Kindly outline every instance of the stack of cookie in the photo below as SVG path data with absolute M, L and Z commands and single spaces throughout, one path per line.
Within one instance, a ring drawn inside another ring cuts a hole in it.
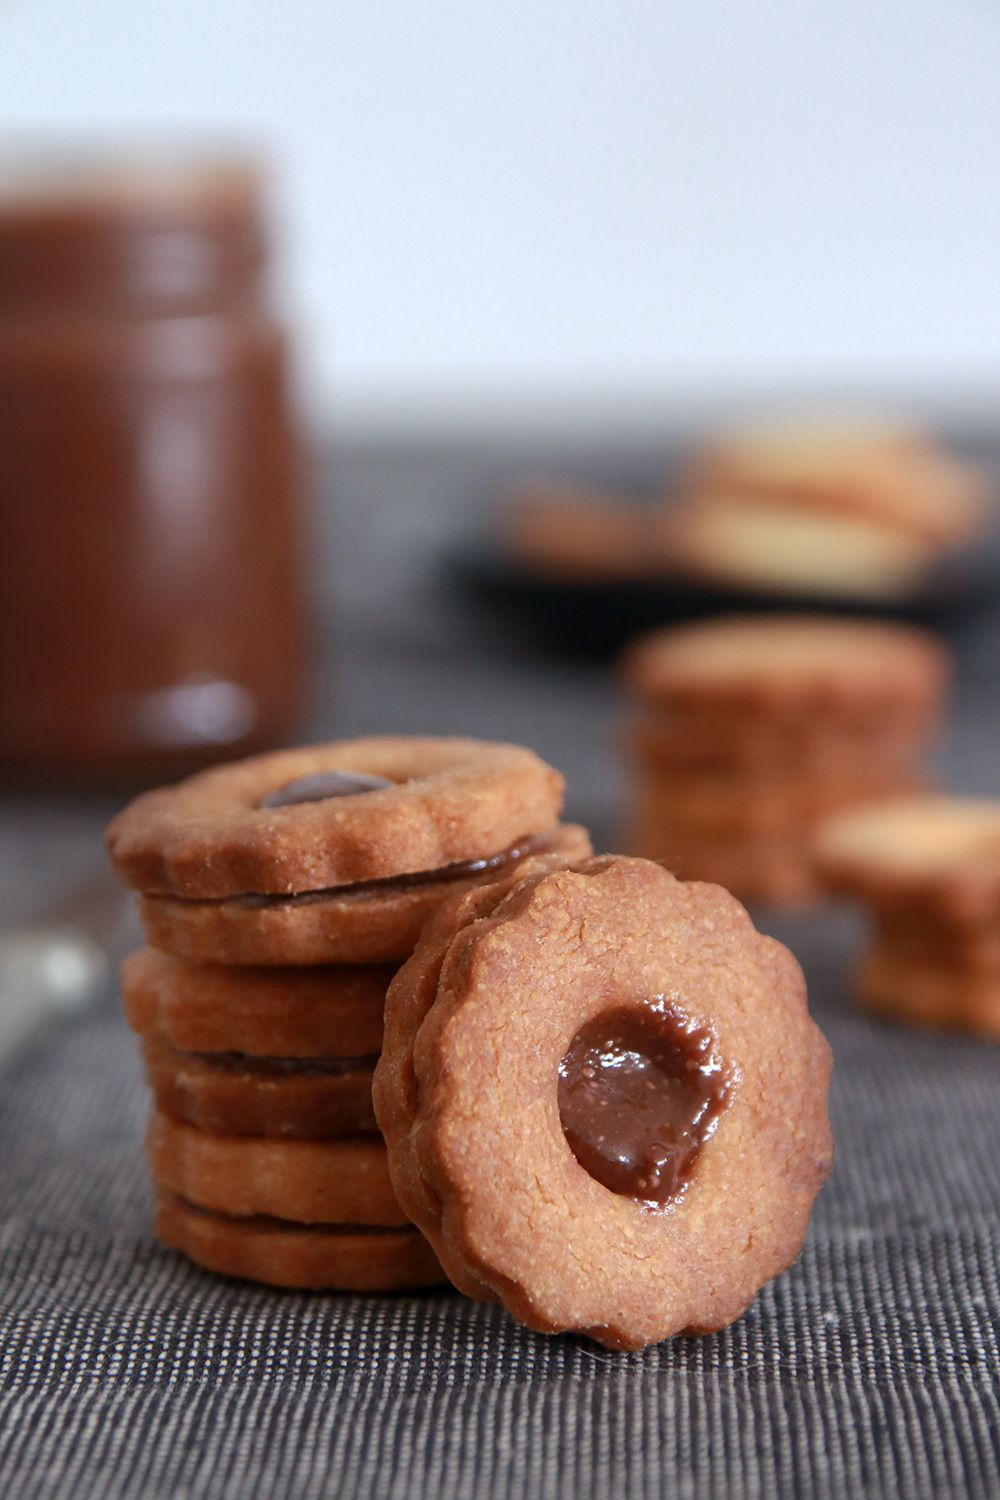
M 141 1039 L 154 1105 L 148 1140 L 160 1237 L 210 1269 L 286 1286 L 381 1291 L 440 1281 L 438 1260 L 397 1202 L 371 1103 L 372 1073 L 381 1050 L 385 992 L 396 969 L 411 953 L 425 920 L 449 896 L 487 884 L 543 854 L 552 865 L 571 862 L 591 852 L 584 830 L 559 823 L 563 780 L 537 756 L 517 747 L 459 740 L 376 738 L 257 757 L 139 797 L 110 826 L 107 845 L 118 874 L 140 894 L 140 912 L 149 946 L 127 960 L 123 975 L 126 1012 Z
M 854 805 L 907 794 L 920 784 L 920 759 L 940 720 L 948 672 L 945 651 L 935 639 L 905 626 L 818 617 L 732 617 L 658 632 L 634 644 L 624 656 L 622 674 L 634 705 L 627 741 L 635 778 L 630 846 L 636 853 L 660 860 L 683 877 L 717 882 L 744 898 L 788 907 L 808 902 L 816 893 L 812 848 L 817 827 L 831 814 Z
M 998 800 L 938 796 L 926 797 L 841 815 L 821 830 L 816 851 L 820 878 L 831 892 L 851 895 L 867 903 L 874 920 L 875 938 L 858 977 L 859 999 L 869 1008 L 898 1020 L 1000 1037 L 1000 804 Z

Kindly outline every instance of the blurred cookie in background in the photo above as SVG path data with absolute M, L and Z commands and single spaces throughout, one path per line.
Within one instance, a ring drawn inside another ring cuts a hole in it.
M 655 632 L 634 643 L 621 658 L 620 674 L 631 704 L 624 742 L 631 772 L 629 850 L 661 861 L 682 877 L 720 882 L 743 899 L 787 907 L 807 904 L 818 896 L 813 849 L 816 831 L 836 811 L 911 794 L 923 785 L 923 755 L 939 729 L 950 671 L 946 649 L 932 636 L 913 628 L 880 622 L 792 616 L 735 616 Z
M 935 549 L 925 540 L 888 524 L 853 515 L 813 512 L 793 502 L 713 494 L 685 503 L 659 516 L 658 545 L 676 572 L 738 587 L 846 599 L 895 599 L 912 592 L 935 557 Z
M 932 542 L 951 542 L 971 534 L 982 521 L 987 492 L 984 478 L 973 467 L 950 457 L 930 435 L 919 430 L 883 425 L 864 419 L 803 419 L 778 426 L 759 426 L 724 436 L 707 445 L 691 467 L 685 488 L 690 494 L 728 494 L 749 500 L 785 501 L 814 512 L 849 515 L 893 526 Z
M 892 600 L 913 592 L 934 564 L 988 528 L 996 518 L 988 479 L 975 468 L 949 455 L 929 436 L 916 430 L 833 421 L 751 429 L 712 441 L 689 465 L 675 505 L 659 511 L 656 538 L 665 569 L 744 586 L 852 599 Z
M 991 609 L 1000 593 L 1000 488 L 994 469 L 953 452 L 942 440 L 916 427 L 865 418 L 803 418 L 681 443 L 664 440 L 662 458 L 654 460 L 646 487 L 568 480 L 556 470 L 547 477 L 527 477 L 498 496 L 490 534 L 460 540 L 445 558 L 446 577 L 467 603 L 502 617 L 514 629 L 575 655 L 613 655 L 644 630 L 731 613 L 813 613 L 877 617 L 953 631 L 975 612 Z M 995 451 L 995 435 L 983 432 L 979 452 Z M 661 463 L 670 471 L 658 484 L 655 475 Z
M 505 546 L 509 554 L 529 569 L 558 578 L 577 580 L 640 577 L 649 567 L 649 508 L 629 501 L 628 497 L 569 483 L 538 478 L 525 480 L 506 495 L 501 504 Z
M 1000 1037 L 1000 799 L 929 795 L 844 814 L 825 823 L 817 839 L 816 864 L 819 881 L 831 893 L 852 896 L 869 907 L 874 938 L 857 977 L 857 996 L 866 1007 L 897 1020 Z

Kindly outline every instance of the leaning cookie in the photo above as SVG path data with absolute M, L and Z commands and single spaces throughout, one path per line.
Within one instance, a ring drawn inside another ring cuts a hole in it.
M 524 881 L 566 867 L 557 856 L 539 856 L 525 862 L 519 871 L 489 886 L 468 890 L 454 897 L 431 920 L 413 959 L 423 953 L 425 962 L 407 964 L 408 982 L 404 991 L 396 990 L 393 1003 L 398 1020 L 397 1033 L 405 1042 L 382 1052 L 381 1071 L 373 1080 L 373 1105 L 378 1095 L 377 1119 L 390 1154 L 390 1173 L 398 1194 L 402 1188 L 410 1216 L 416 1223 L 437 1225 L 441 1205 L 422 1177 L 416 1156 L 414 1127 L 417 1113 L 417 1088 L 412 1052 L 407 1042 L 433 1002 L 447 941 L 455 931 L 492 912 L 502 899 Z M 472 1298 L 492 1300 L 492 1292 L 455 1258 L 449 1267 L 449 1276 L 456 1288 Z
M 756 933 L 742 907 L 718 887 L 681 884 L 654 863 L 608 856 L 524 879 L 441 908 L 387 997 L 384 1052 L 375 1076 L 375 1105 L 399 1202 L 428 1237 L 449 1276 L 464 1288 L 498 1300 L 533 1329 L 583 1331 L 611 1347 L 636 1349 L 679 1332 L 716 1330 L 739 1317 L 761 1286 L 798 1256 L 814 1199 L 830 1168 L 831 1144 L 826 1112 L 830 1051 L 808 1014 L 801 970 L 780 944 Z

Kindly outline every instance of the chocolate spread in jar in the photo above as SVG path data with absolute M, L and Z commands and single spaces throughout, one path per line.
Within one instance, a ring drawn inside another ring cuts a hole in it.
M 246 165 L 166 167 L 147 163 L 139 170 L 38 171 L 0 182 L 0 504 L 5 542 L 0 552 L 0 635 L 18 649 L 0 653 L 0 771 L 95 776 L 168 774 L 271 743 L 292 728 L 297 710 L 302 656 L 297 546 L 301 462 L 288 400 L 284 338 L 267 309 L 262 287 L 265 247 L 256 176 Z

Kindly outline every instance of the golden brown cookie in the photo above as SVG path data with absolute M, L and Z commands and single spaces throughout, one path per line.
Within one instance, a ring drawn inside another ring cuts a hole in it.
M 374 964 L 408 957 L 426 920 L 441 901 L 461 890 L 489 884 L 537 854 L 552 853 L 568 863 L 591 852 L 588 833 L 577 825 L 559 824 L 549 833 L 530 837 L 498 854 L 464 862 L 427 874 L 282 897 L 252 895 L 207 901 L 151 895 L 140 898 L 140 914 L 147 939 L 154 946 L 194 961 L 244 965 Z
M 200 1207 L 233 1216 L 269 1215 L 303 1224 L 318 1222 L 397 1226 L 408 1222 L 395 1197 L 389 1177 L 384 1143 L 375 1136 L 322 1141 L 273 1139 L 212 1134 L 153 1113 L 146 1140 L 154 1184 Z
M 528 479 L 506 497 L 505 537 L 506 549 L 522 565 L 545 576 L 580 581 L 598 581 L 636 577 L 648 572 L 649 562 L 647 511 L 621 497 L 562 482 Z
M 376 1133 L 371 1097 L 371 1084 L 377 1053 L 353 1057 L 261 1057 L 239 1052 L 190 1053 L 176 1049 L 159 1034 L 148 1035 L 142 1042 L 146 1076 L 159 1114 L 218 1134 L 281 1137 L 315 1140 Z
M 816 862 L 820 877 L 829 890 L 861 897 L 879 909 L 929 915 L 951 926 L 982 928 L 1000 921 L 1000 799 L 924 796 L 842 814 L 822 827 L 817 843 Z
M 640 711 L 625 730 L 625 746 L 635 763 L 658 773 L 671 774 L 687 768 L 745 773 L 808 772 L 827 777 L 848 776 L 861 765 L 907 770 L 939 729 L 937 711 L 928 718 L 927 711 L 889 723 L 879 711 L 775 718 L 765 713 L 706 708 L 671 712 L 654 708 Z
M 621 666 L 627 686 L 641 698 L 675 711 L 700 712 L 707 710 L 767 714 L 772 722 L 814 715 L 834 718 L 852 712 L 891 725 L 897 716 L 931 718 L 939 709 L 948 676 L 948 658 L 942 645 L 933 637 L 914 628 L 872 621 L 775 615 L 766 617 L 734 616 L 662 630 L 642 638 L 626 651 Z
M 771 835 L 750 842 L 736 838 L 684 838 L 676 827 L 664 827 L 645 822 L 634 826 L 627 845 L 629 853 L 655 861 L 680 879 L 719 885 L 747 903 L 766 905 L 783 910 L 803 909 L 816 903 L 821 896 L 813 868 L 810 837 L 806 834 Z
M 122 967 L 122 992 L 125 1011 L 131 1026 L 142 1036 L 158 1034 L 178 1050 L 194 1053 L 243 1053 L 258 1057 L 315 1058 L 377 1054 L 381 1049 L 384 996 L 395 965 L 336 965 L 307 968 L 240 968 L 219 964 L 197 964 L 148 948 L 129 955 Z
M 385 736 L 276 752 L 205 771 L 174 786 L 142 794 L 113 820 L 106 835 L 110 857 L 124 883 L 141 892 L 203 901 L 249 895 L 284 897 L 417 874 L 434 876 L 445 867 L 491 856 L 555 827 L 562 801 L 562 777 L 530 751 L 516 746 L 468 740 Z
M 908 964 L 925 965 L 933 969 L 948 969 L 972 976 L 1000 975 L 1000 923 L 971 924 L 953 923 L 921 908 L 909 909 L 902 904 L 873 909 L 877 943 Z
M 861 898 L 871 906 L 877 938 L 861 969 L 857 990 L 863 1003 L 898 1020 L 1000 1036 L 1000 800 L 940 796 L 920 798 L 843 815 L 825 825 L 819 835 L 815 860 L 818 874 L 828 890 Z
M 435 915 L 413 957 L 389 987 L 383 1057 L 376 1072 L 374 1095 L 399 1200 L 426 1234 L 456 1284 L 493 1296 L 534 1329 L 583 1331 L 614 1348 L 638 1348 L 678 1332 L 716 1330 L 740 1315 L 763 1283 L 788 1266 L 799 1252 L 814 1198 L 829 1170 L 831 1145 L 826 1113 L 830 1052 L 808 1015 L 801 970 L 780 944 L 755 932 L 743 908 L 717 887 L 685 885 L 647 861 L 606 856 L 450 902 Z
M 390 1292 L 437 1285 L 445 1278 L 428 1242 L 413 1228 L 388 1229 L 356 1225 L 302 1225 L 267 1216 L 236 1218 L 201 1209 L 164 1190 L 158 1194 L 156 1232 L 159 1238 L 207 1270 L 287 1288 L 363 1292 Z
M 889 946 L 877 945 L 867 957 L 862 967 L 858 984 L 859 998 L 867 1007 L 895 1020 L 933 1028 L 966 1031 L 979 1036 L 1000 1038 L 1000 971 L 979 973 L 944 963 L 933 964 L 923 959 L 916 961 L 899 955 Z
M 727 833 L 749 835 L 791 835 L 811 828 L 840 809 L 913 792 L 915 779 L 891 768 L 857 766 L 850 777 L 823 777 L 804 772 L 748 775 L 689 771 L 647 782 L 639 788 L 636 806 L 636 822 L 672 829 L 687 840 Z

